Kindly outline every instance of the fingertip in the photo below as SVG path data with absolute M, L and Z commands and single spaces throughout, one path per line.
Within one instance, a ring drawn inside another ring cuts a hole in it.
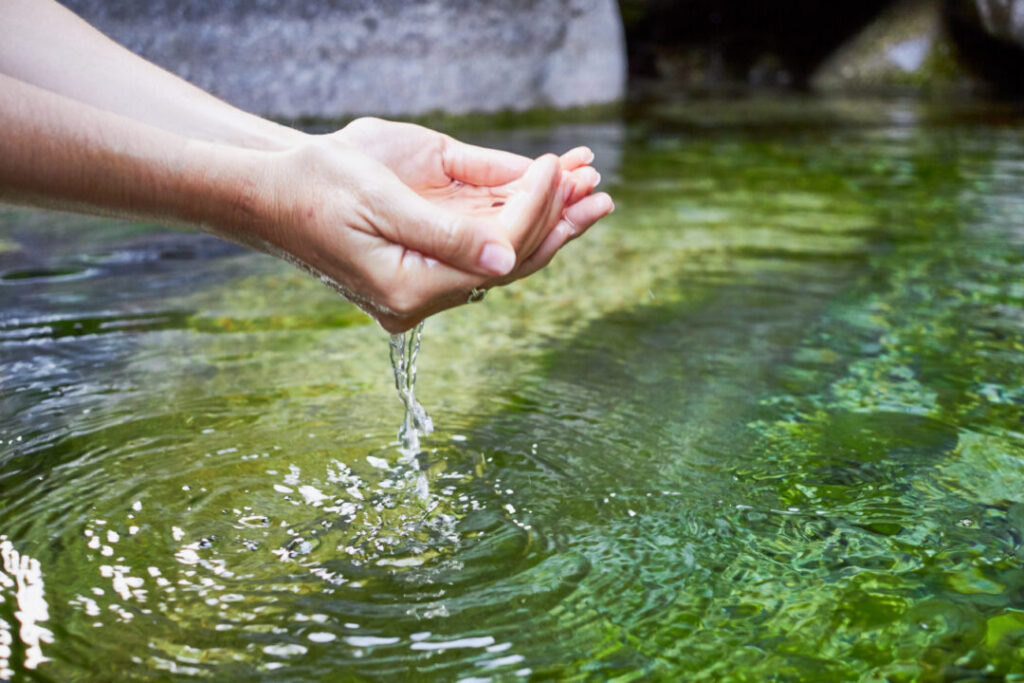
M 583 166 L 590 164 L 594 159 L 594 153 L 589 147 L 583 146 L 578 146 L 566 152 L 560 157 L 560 161 L 564 170 L 571 171 Z
M 570 172 L 563 172 L 563 182 L 566 186 L 565 201 L 565 206 L 570 206 L 581 200 L 592 192 L 601 180 L 601 174 L 591 167 L 583 167 Z
M 537 158 L 536 162 L 548 173 L 555 174 L 561 169 L 559 157 L 552 153 L 547 153 Z
M 479 263 L 480 268 L 489 274 L 502 277 L 512 271 L 516 264 L 517 258 L 514 249 L 506 242 L 491 241 L 485 244 L 480 254 Z
M 607 215 L 614 208 L 614 204 L 610 196 L 606 193 L 598 193 L 586 197 L 567 209 L 564 214 L 564 220 L 574 227 L 577 234 L 581 234 L 599 220 Z
M 598 186 L 600 184 L 602 177 L 600 173 L 592 167 L 588 166 L 580 169 L 575 172 L 582 184 L 584 184 L 588 189 L 588 193 Z
M 526 182 L 526 186 L 531 190 L 536 190 L 541 189 L 546 192 L 551 183 L 557 181 L 560 176 L 560 169 L 558 158 L 552 154 L 546 154 L 537 158 L 531 163 L 524 176 Z

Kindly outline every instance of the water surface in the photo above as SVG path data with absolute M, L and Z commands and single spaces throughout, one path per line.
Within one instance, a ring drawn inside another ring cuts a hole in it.
M 1024 675 L 1024 119 L 1010 108 L 786 100 L 651 106 L 620 121 L 545 129 L 466 130 L 468 137 L 533 153 L 587 141 L 595 147 L 618 210 L 532 279 L 427 322 L 416 391 L 436 425 L 416 458 L 404 457 L 395 435 L 403 416 L 388 361 L 388 337 L 353 307 L 283 263 L 201 236 L 142 225 L 7 208 L 0 213 L 0 650 L 0 672 L 36 680 L 299 680 L 544 678 L 621 679 L 951 680 Z

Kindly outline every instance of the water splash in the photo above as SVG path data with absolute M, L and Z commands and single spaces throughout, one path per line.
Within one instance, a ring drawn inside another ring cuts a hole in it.
M 420 322 L 412 331 L 392 335 L 390 339 L 390 358 L 395 380 L 396 390 L 405 407 L 404 421 L 399 431 L 398 436 L 403 454 L 410 456 L 417 454 L 420 449 L 420 437 L 430 434 L 433 430 L 433 424 L 431 419 L 414 395 L 414 391 L 417 375 L 416 360 L 419 352 L 424 322 Z

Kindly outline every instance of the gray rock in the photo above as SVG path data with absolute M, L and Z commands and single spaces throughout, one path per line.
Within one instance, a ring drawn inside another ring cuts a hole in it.
M 946 30 L 940 0 L 899 0 L 852 39 L 842 46 L 819 67 L 809 81 L 817 91 L 832 92 L 926 91 L 941 92 L 981 90 L 985 87 L 959 62 L 955 47 Z
M 455 113 L 519 110 L 540 107 L 562 108 L 614 102 L 624 95 L 626 66 L 621 20 L 614 0 L 225 0 L 213 3 L 202 0 L 67 0 L 66 5 L 125 46 L 239 107 L 259 114 L 285 118 L 314 117 L 332 118 L 364 114 L 391 116 L 414 115 L 435 111 Z

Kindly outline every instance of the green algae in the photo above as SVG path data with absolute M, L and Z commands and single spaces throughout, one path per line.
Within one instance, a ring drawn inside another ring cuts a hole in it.
M 0 530 L 41 563 L 56 640 L 45 675 L 82 680 L 207 676 L 226 679 L 451 679 L 463 677 L 654 680 L 938 680 L 1021 674 L 1024 537 L 1021 310 L 1024 138 L 1006 109 L 951 110 L 905 103 L 798 101 L 751 102 L 671 104 L 621 124 L 597 129 L 619 160 L 602 171 L 617 211 L 534 278 L 427 321 L 416 389 L 438 428 L 410 461 L 393 437 L 402 417 L 387 362 L 387 335 L 327 289 L 267 257 L 202 248 L 180 269 L 154 260 L 145 273 L 108 270 L 82 281 L 3 285 L 18 319 L 5 318 Z M 64 243 L 49 267 L 66 266 L 69 253 L 120 253 L 140 235 L 95 228 L 76 245 Z M 6 213 L 0 237 L 17 234 L 26 221 L 45 233 L 47 218 Z M 145 594 L 117 593 L 113 572 L 140 579 Z M 118 294 L 127 282 L 152 284 L 151 292 Z M 16 622 L 9 600 L 0 618 Z M 538 130 L 509 144 L 544 138 Z

